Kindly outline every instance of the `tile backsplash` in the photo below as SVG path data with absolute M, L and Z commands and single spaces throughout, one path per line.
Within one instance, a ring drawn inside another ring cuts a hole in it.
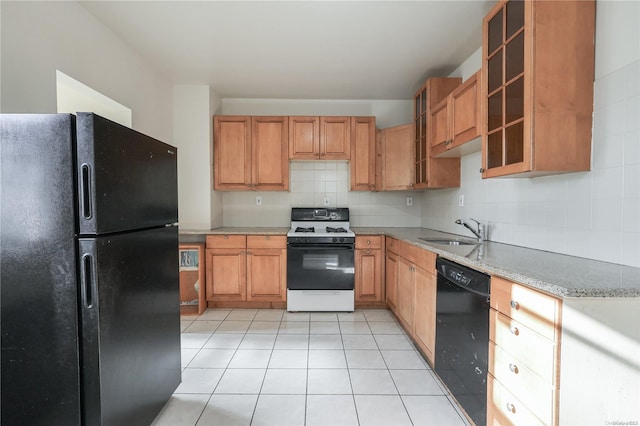
M 466 235 L 471 233 L 453 223 L 456 218 L 473 217 L 489 224 L 489 240 L 639 267 L 640 267 L 640 77 L 640 60 L 595 80 L 594 119 L 592 153 L 592 171 L 536 178 L 522 178 L 482 179 L 478 170 L 481 164 L 480 152 L 462 158 L 461 188 L 457 189 L 424 192 L 421 226 Z M 458 197 L 462 193 L 465 197 L 465 207 L 458 207 Z
M 328 198 L 330 207 L 350 207 L 351 226 L 367 227 L 372 226 L 407 227 L 419 227 L 422 215 L 422 192 L 373 192 L 349 191 L 350 184 L 349 163 L 345 161 L 291 161 L 290 166 L 290 192 L 223 192 L 223 226 L 266 226 L 287 227 L 290 223 L 290 207 L 315 207 L 324 205 L 324 199 Z M 407 197 L 413 197 L 413 206 L 407 206 Z M 262 197 L 262 205 L 256 205 L 256 197 Z

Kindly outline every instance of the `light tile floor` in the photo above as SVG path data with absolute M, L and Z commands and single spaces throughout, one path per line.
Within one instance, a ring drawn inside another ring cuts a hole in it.
M 441 383 L 388 310 L 358 310 L 353 313 L 289 313 L 283 310 L 253 309 L 209 309 L 199 316 L 182 316 L 182 382 L 151 426 L 240 425 L 303 426 L 374 425 L 390 426 L 413 425 L 468 425 Z

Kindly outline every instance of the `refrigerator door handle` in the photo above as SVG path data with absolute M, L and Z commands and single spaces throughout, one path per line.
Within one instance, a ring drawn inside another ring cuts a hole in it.
M 85 219 L 91 219 L 92 215 L 91 194 L 91 170 L 89 164 L 84 163 L 81 167 L 81 171 L 82 177 L 81 181 L 82 189 L 81 187 L 82 199 L 82 214 Z
M 93 308 L 94 286 L 95 269 L 94 268 L 93 256 L 89 254 L 85 254 L 82 256 L 81 279 L 81 294 L 83 303 L 85 308 L 89 309 Z

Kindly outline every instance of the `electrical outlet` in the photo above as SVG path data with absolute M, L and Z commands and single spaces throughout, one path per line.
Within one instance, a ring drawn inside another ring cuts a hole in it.
M 413 198 L 410 196 L 409 195 L 406 199 L 406 205 L 408 206 L 412 206 L 413 204 Z
M 463 207 L 464 205 L 464 196 L 465 195 L 461 194 L 459 196 L 459 207 Z
M 262 204 L 262 197 L 260 196 L 256 196 L 256 204 L 257 206 L 261 206 Z
M 328 197 L 324 197 L 323 204 L 325 206 L 329 206 L 330 204 L 329 199 Z

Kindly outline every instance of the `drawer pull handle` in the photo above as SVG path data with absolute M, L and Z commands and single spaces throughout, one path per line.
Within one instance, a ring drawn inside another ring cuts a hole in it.
M 514 300 L 511 300 L 510 303 L 511 308 L 518 310 L 520 306 L 518 302 Z
M 510 329 L 510 331 L 513 335 L 518 336 L 519 334 L 519 330 L 516 326 L 512 326 Z
M 517 374 L 518 374 L 519 371 L 517 365 L 510 363 L 509 365 L 509 369 L 512 373 Z
M 507 410 L 513 414 L 515 414 L 516 413 L 516 409 L 514 404 L 510 403 L 507 403 L 506 406 Z

